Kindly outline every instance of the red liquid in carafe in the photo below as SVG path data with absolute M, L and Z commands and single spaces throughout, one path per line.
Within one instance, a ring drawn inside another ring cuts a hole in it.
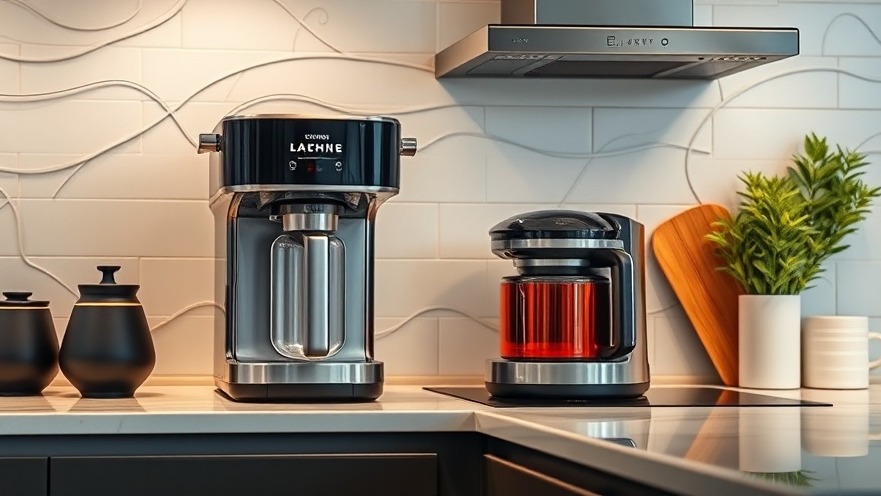
M 531 277 L 505 278 L 501 285 L 500 329 L 501 339 L 501 357 L 513 359 L 550 359 L 571 360 L 603 358 L 616 348 L 617 341 L 612 334 L 610 320 L 610 290 L 608 281 L 574 277 L 541 278 Z

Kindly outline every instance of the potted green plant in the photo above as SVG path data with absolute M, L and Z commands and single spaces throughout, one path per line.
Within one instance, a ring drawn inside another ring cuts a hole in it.
M 786 176 L 780 177 L 748 172 L 739 177 L 744 185 L 737 213 L 730 219 L 722 219 L 715 223 L 716 231 L 707 236 L 716 245 L 723 264 L 720 268 L 736 279 L 747 293 L 739 299 L 739 385 L 743 387 L 790 389 L 800 387 L 800 293 L 822 274 L 824 262 L 832 255 L 846 249 L 845 239 L 868 214 L 872 199 L 881 195 L 881 188 L 871 188 L 860 179 L 868 162 L 864 154 L 837 147 L 833 151 L 824 139 L 812 134 L 805 136 L 803 154 L 796 154 Z

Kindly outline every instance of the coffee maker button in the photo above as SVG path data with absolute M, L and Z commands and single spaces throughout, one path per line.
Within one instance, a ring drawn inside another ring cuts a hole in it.
M 200 134 L 199 137 L 198 153 L 215 152 L 219 152 L 221 147 L 220 145 L 221 141 L 221 136 L 218 134 Z
M 417 149 L 417 142 L 416 138 L 402 138 L 400 142 L 400 152 L 399 152 L 401 156 L 415 156 Z

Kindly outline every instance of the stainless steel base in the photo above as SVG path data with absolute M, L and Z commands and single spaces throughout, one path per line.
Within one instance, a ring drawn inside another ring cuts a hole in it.
M 292 363 L 288 362 L 246 363 L 228 361 L 223 368 L 223 373 L 215 376 L 215 384 L 221 391 L 234 400 L 251 401 L 360 401 L 373 400 L 381 395 L 383 379 L 383 363 L 378 361 L 362 363 L 330 362 L 312 362 Z
M 383 363 L 378 361 L 364 362 L 264 362 L 250 363 L 227 361 L 222 374 L 218 378 L 226 382 L 241 384 L 268 384 L 272 383 L 299 384 L 323 384 L 327 383 L 344 384 L 362 384 L 383 382 Z
M 486 372 L 485 381 L 487 389 L 495 396 L 528 397 L 568 397 L 579 398 L 602 397 L 633 397 L 642 395 L 649 387 L 648 369 L 637 362 L 630 361 L 612 362 L 557 362 L 515 361 L 503 359 L 491 359 L 486 362 Z

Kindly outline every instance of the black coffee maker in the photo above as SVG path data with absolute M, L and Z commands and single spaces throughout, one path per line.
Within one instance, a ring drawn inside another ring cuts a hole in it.
M 376 399 L 382 392 L 383 364 L 373 359 L 374 222 L 379 206 L 399 191 L 399 156 L 416 154 L 416 141 L 400 137 L 400 122 L 386 117 L 342 118 L 309 118 L 292 115 L 231 116 L 223 120 L 214 134 L 200 135 L 200 152 L 214 152 L 211 157 L 212 190 L 211 207 L 215 217 L 216 301 L 224 303 L 225 313 L 215 324 L 215 383 L 221 391 L 235 400 L 304 400 L 351 401 Z
M 551 397 L 562 398 L 639 397 L 649 388 L 645 310 L 644 227 L 635 220 L 616 214 L 559 210 L 548 210 L 524 213 L 502 221 L 490 230 L 492 252 L 499 257 L 513 261 L 519 275 L 504 278 L 500 286 L 500 316 L 501 358 L 487 361 L 485 384 L 491 395 L 503 397 Z

